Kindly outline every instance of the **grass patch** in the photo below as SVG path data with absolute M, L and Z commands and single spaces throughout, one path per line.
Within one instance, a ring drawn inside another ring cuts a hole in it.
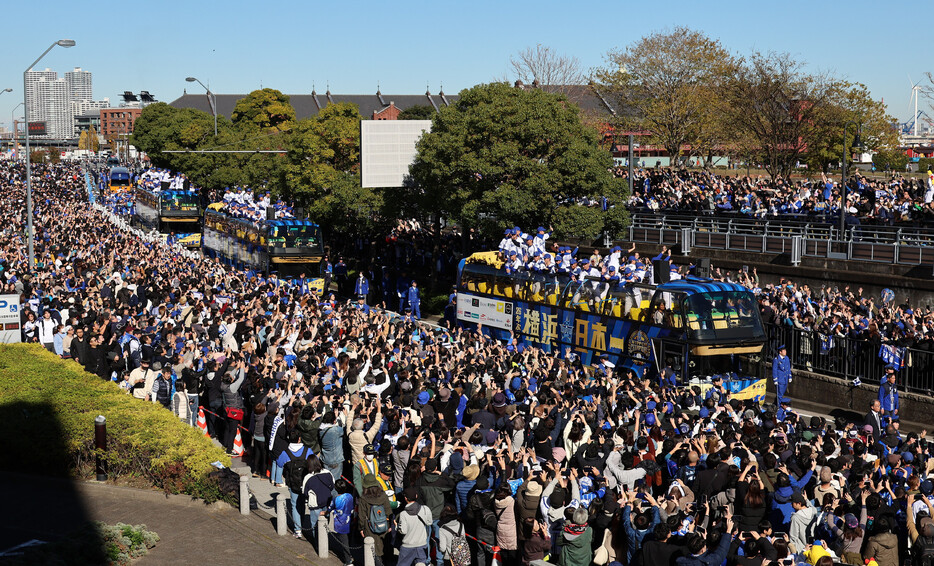
M 110 481 L 138 486 L 152 486 L 170 493 L 183 493 L 212 502 L 218 499 L 230 499 L 221 492 L 216 479 L 207 476 L 213 469 L 210 462 L 219 461 L 229 467 L 230 459 L 197 429 L 189 426 L 160 406 L 132 398 L 116 386 L 84 371 L 78 364 L 60 359 L 38 345 L 0 345 L 0 410 L 17 434 L 8 435 L 0 454 L 0 469 L 86 479 L 94 476 L 97 453 L 94 446 L 94 420 L 99 414 L 107 418 L 108 450 L 101 455 L 106 462 Z

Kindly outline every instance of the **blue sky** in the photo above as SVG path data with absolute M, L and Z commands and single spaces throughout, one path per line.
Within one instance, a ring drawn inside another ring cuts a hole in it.
M 0 95 L 0 123 L 9 125 L 11 109 L 22 100 L 22 72 L 50 43 L 63 37 L 77 40 L 71 49 L 57 47 L 36 67 L 64 72 L 78 66 L 93 72 L 95 98 L 110 97 L 113 103 L 123 90 L 148 90 L 160 100 L 171 101 L 183 93 L 185 76 L 194 75 L 220 93 L 239 93 L 265 86 L 291 93 L 324 92 L 328 84 L 334 93 L 375 93 L 378 83 L 385 94 L 421 94 L 427 86 L 435 94 L 443 83 L 446 94 L 505 76 L 510 55 L 541 42 L 561 53 L 578 57 L 586 69 L 602 65 L 607 51 L 630 44 L 645 34 L 682 24 L 703 31 L 736 53 L 747 54 L 752 50 L 789 52 L 817 71 L 830 71 L 847 79 L 867 84 L 876 98 L 884 98 L 892 115 L 903 121 L 910 116 L 908 73 L 916 81 L 934 67 L 928 22 L 934 21 L 934 2 L 915 2 L 908 6 L 861 1 L 713 2 L 679 1 L 658 3 L 526 1 L 522 0 L 455 2 L 394 1 L 299 2 L 173 0 L 87 4 L 50 0 L 40 3 L 17 2 L 4 5 L 4 54 L 0 59 L 0 88 L 13 87 L 13 92 Z

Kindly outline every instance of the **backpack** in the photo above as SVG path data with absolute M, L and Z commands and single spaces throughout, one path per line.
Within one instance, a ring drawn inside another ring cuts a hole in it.
M 934 539 L 929 539 L 925 537 L 918 537 L 912 546 L 911 550 L 913 566 L 934 566 Z
M 385 507 L 381 504 L 370 505 L 368 520 L 368 525 L 371 532 L 378 535 L 388 532 L 389 528 L 389 523 Z
M 469 566 L 471 563 L 471 555 L 467 540 L 464 534 L 464 527 L 460 524 L 460 533 L 456 532 L 446 525 L 441 527 L 453 535 L 450 546 L 450 558 L 453 566 Z
M 298 493 L 302 492 L 304 478 L 307 473 L 308 465 L 306 460 L 308 449 L 306 446 L 302 451 L 302 457 L 294 457 L 291 452 L 286 450 L 289 461 L 283 466 L 283 477 L 288 488 L 292 491 Z

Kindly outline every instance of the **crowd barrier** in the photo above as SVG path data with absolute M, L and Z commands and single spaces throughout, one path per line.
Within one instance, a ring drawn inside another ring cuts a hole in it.
M 801 244 L 801 256 L 828 259 L 841 259 L 903 265 L 934 265 L 934 230 L 920 228 L 877 225 L 851 225 L 841 234 L 838 225 L 820 218 L 804 219 L 761 219 L 726 216 L 697 216 L 636 213 L 632 215 L 628 233 L 628 241 L 666 245 L 676 249 L 704 248 L 768 254 L 791 254 L 797 240 Z

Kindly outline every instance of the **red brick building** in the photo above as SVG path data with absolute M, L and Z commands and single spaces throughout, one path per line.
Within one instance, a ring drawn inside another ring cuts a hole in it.
M 106 140 L 121 134 L 129 134 L 133 132 L 135 122 L 142 112 L 142 108 L 127 108 L 115 108 L 101 109 L 100 114 L 100 133 Z
M 401 110 L 395 106 L 393 101 L 390 101 L 389 105 L 377 110 L 373 110 L 372 117 L 373 120 L 397 120 Z

